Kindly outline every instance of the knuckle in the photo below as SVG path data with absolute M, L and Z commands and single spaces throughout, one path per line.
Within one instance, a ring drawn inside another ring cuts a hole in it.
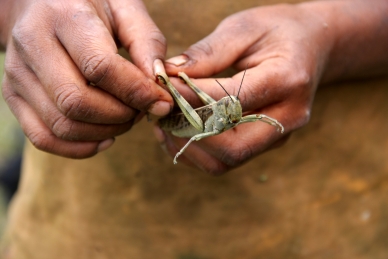
M 73 119 L 79 119 L 83 118 L 88 115 L 90 109 L 86 103 L 85 99 L 79 88 L 75 85 L 71 84 L 72 85 L 62 85 L 58 87 L 55 93 L 56 98 L 56 102 L 61 113 L 68 118 Z
M 1 90 L 3 98 L 5 101 L 5 102 L 9 104 L 13 102 L 12 100 L 16 97 L 16 93 L 14 92 L 10 86 L 10 85 L 7 80 L 4 79 L 3 83 L 2 90 Z
M 39 131 L 31 131 L 30 133 L 26 134 L 27 138 L 29 139 L 33 146 L 40 150 L 48 152 L 51 150 L 52 150 L 52 144 L 50 140 L 53 137 L 49 135 L 47 135 L 43 132 Z
M 34 34 L 30 27 L 26 25 L 25 26 L 23 21 L 21 21 L 16 24 L 12 30 L 11 34 L 12 38 L 12 41 L 17 51 L 24 51 L 27 47 L 27 46 L 31 45 L 34 40 Z
M 310 109 L 308 108 L 303 107 L 298 109 L 295 114 L 296 118 L 294 121 L 294 128 L 298 128 L 303 126 L 307 124 L 310 120 L 311 114 Z
M 55 141 L 56 136 L 53 134 L 47 134 L 46 132 L 42 131 L 34 130 L 25 135 L 27 136 L 33 146 L 39 150 L 72 158 L 81 159 L 90 157 L 96 154 L 96 149 L 87 150 L 75 149 L 70 153 L 68 152 L 64 152 L 58 149 L 59 146 L 56 143 L 56 139 Z
M 74 122 L 62 116 L 58 116 L 60 117 L 56 118 L 50 123 L 52 126 L 51 128 L 54 135 L 59 138 L 61 139 L 68 140 L 77 140 L 76 134 L 72 131 L 73 125 L 74 127 Z
M 242 29 L 245 30 L 247 29 L 247 24 L 250 24 L 251 22 L 252 21 L 247 21 L 245 20 L 243 15 L 239 15 L 237 12 L 237 14 L 233 14 L 224 19 L 220 24 L 218 28 L 228 28 L 229 31 L 236 32 L 241 32 Z
M 10 81 L 14 81 L 18 78 L 20 73 L 19 74 L 20 69 L 11 63 L 6 61 L 4 65 L 4 73 L 8 80 Z
M 125 88 L 121 90 L 120 96 L 124 96 L 125 98 L 125 102 L 137 109 L 142 110 L 146 110 L 146 109 L 150 104 L 150 103 L 154 101 L 150 94 L 151 92 L 151 87 L 150 82 L 146 83 L 145 84 L 143 80 L 137 79 L 135 79 L 130 82 L 129 83 L 130 87 Z
M 4 81 L 5 79 L 9 83 L 9 87 L 15 89 L 20 88 L 21 85 L 29 85 L 30 83 L 31 82 L 26 80 L 29 78 L 30 70 L 16 60 L 16 58 L 11 58 L 6 60 L 4 64 Z
M 17 118 L 18 116 L 17 112 L 19 109 L 20 105 L 20 101 L 21 97 L 14 89 L 10 83 L 7 78 L 7 76 L 5 76 L 3 80 L 3 83 L 1 91 L 2 96 L 5 102 Z
M 214 50 L 212 46 L 208 41 L 204 39 L 195 44 L 190 47 L 188 55 L 190 56 L 190 51 L 192 51 L 196 53 L 203 53 L 203 55 L 210 56 L 211 56 L 214 54 Z
M 83 71 L 84 76 L 90 81 L 97 85 L 98 84 L 108 77 L 111 72 L 111 71 L 115 70 L 115 66 L 112 60 L 109 56 L 104 54 L 94 53 L 93 55 L 87 56 L 83 56 L 80 61 L 81 71 Z
M 295 74 L 295 70 L 292 74 L 290 78 L 291 78 L 291 82 L 293 85 L 300 86 L 307 86 L 311 84 L 311 77 L 307 71 L 303 70 L 298 70 Z
M 286 130 L 286 132 L 290 132 L 301 127 L 306 125 L 310 121 L 311 113 L 311 109 L 309 106 L 305 105 L 299 105 L 299 104 L 296 106 L 287 106 L 288 114 L 289 114 L 284 121 L 283 120 Z
M 71 6 L 64 1 L 37 1 L 30 8 L 29 12 L 24 13 L 24 14 L 17 18 L 11 32 L 11 37 L 14 45 L 19 51 L 23 51 L 27 54 L 29 46 L 33 46 L 41 51 L 45 51 L 45 47 L 37 42 L 41 42 L 42 38 L 36 35 L 43 32 L 46 34 L 46 39 L 48 38 L 47 34 L 53 35 L 57 20 L 61 18 L 67 11 Z
M 167 41 L 165 37 L 161 32 L 160 30 L 156 29 L 149 31 L 148 34 L 149 39 L 162 49 L 164 49 L 167 43 Z
M 21 98 L 14 92 L 12 90 L 10 91 L 4 87 L 3 87 L 2 91 L 2 95 L 5 102 L 8 106 L 9 108 L 16 117 L 18 117 L 18 114 L 15 114 L 16 111 L 18 111 L 19 100 L 17 99 Z

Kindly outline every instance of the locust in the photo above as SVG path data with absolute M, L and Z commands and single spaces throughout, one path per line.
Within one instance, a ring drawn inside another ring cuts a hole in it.
M 263 114 L 255 114 L 243 116 L 242 107 L 239 98 L 238 98 L 246 71 L 245 69 L 237 95 L 238 96 L 230 95 L 220 83 L 216 79 L 215 81 L 223 88 L 227 95 L 218 101 L 216 101 L 211 97 L 195 85 L 184 72 L 179 72 L 178 75 L 198 96 L 205 106 L 194 109 L 181 95 L 171 83 L 167 74 L 163 72 L 157 73 L 157 77 L 168 89 L 182 112 L 169 115 L 166 117 L 159 119 L 158 124 L 162 130 L 171 132 L 175 136 L 185 138 L 190 138 L 186 145 L 175 155 L 173 163 L 177 165 L 177 159 L 187 148 L 193 141 L 198 141 L 202 139 L 220 134 L 243 123 L 260 121 L 276 127 L 277 131 L 284 132 L 284 128 L 281 123 L 275 119 Z

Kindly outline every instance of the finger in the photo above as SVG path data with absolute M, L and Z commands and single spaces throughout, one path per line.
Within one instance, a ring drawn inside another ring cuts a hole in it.
M 230 95 L 237 96 L 240 101 L 244 112 L 252 110 L 256 110 L 260 108 L 278 101 L 283 97 L 276 93 L 283 86 L 270 78 L 274 76 L 277 81 L 279 80 L 274 72 L 266 75 L 261 74 L 266 72 L 263 65 L 263 68 L 252 68 L 247 70 L 244 77 L 244 71 L 240 72 L 229 78 L 216 78 L 209 78 L 191 79 L 192 82 L 217 101 L 226 96 Z M 199 99 L 196 93 L 192 90 L 180 80 L 175 79 L 171 79 L 174 85 L 186 100 L 194 107 L 199 107 L 204 105 Z M 223 87 L 223 88 L 216 82 L 218 81 Z M 259 75 L 257 71 L 261 71 Z
M 86 79 L 101 88 L 112 94 L 129 106 L 142 111 L 148 111 L 157 115 L 166 115 L 170 110 L 173 102 L 170 94 L 148 77 L 137 67 L 117 54 L 117 47 L 109 31 L 106 26 L 96 14 L 94 10 L 87 6 L 84 8 L 75 8 L 70 11 L 64 22 L 65 26 L 57 28 L 56 34 Z M 74 37 L 81 39 L 75 42 Z M 132 7 L 127 5 L 126 8 Z
M 22 97 L 41 119 L 45 124 L 58 138 L 69 140 L 102 140 L 119 135 L 129 130 L 132 125 L 132 121 L 119 124 L 92 124 L 69 119 L 59 112 L 44 90 L 37 78 L 27 67 L 23 66 L 18 58 L 14 57 L 12 62 L 13 66 L 11 68 L 9 62 L 7 62 L 5 80 L 11 85 L 18 96 Z
M 244 26 L 240 20 L 236 19 L 232 16 L 221 23 L 216 29 L 216 30 L 205 38 L 191 46 L 179 56 L 170 59 L 166 61 L 166 71 L 170 74 L 176 74 L 181 71 L 186 72 L 189 76 L 196 77 L 206 77 L 214 75 L 222 71 L 233 64 L 237 60 L 243 57 L 244 52 L 252 45 L 261 34 L 260 26 L 255 28 L 255 33 L 253 33 L 248 30 L 242 30 L 240 26 Z
M 263 113 L 276 119 L 285 127 L 286 134 L 306 123 L 309 117 L 309 103 L 310 101 L 306 95 L 310 95 L 309 91 L 310 87 L 305 86 L 310 83 L 304 76 L 297 73 L 290 73 L 294 71 L 276 59 L 273 59 L 248 70 L 240 94 L 244 92 L 239 98 L 243 106 L 243 111 L 250 111 L 250 113 Z M 237 166 L 255 156 L 265 151 L 275 147 L 282 141 L 283 135 L 277 132 L 274 127 L 259 121 L 257 122 L 240 125 L 232 129 L 217 136 L 207 138 L 195 143 L 191 144 L 185 153 L 193 163 L 202 165 L 206 171 L 219 170 L 206 161 L 204 154 L 198 155 L 203 152 L 232 168 Z M 194 81 L 200 87 L 212 96 L 217 95 L 217 92 L 222 91 L 209 86 L 209 79 L 199 79 Z M 233 78 L 219 80 L 228 89 L 235 88 L 236 82 L 233 83 L 233 79 L 237 77 L 237 75 Z M 173 138 L 176 148 L 179 149 L 187 142 L 177 138 Z M 196 155 L 195 150 L 196 145 L 199 148 Z
M 20 60 L 19 53 L 21 54 L 24 60 L 28 65 L 36 74 L 44 87 L 50 98 L 64 115 L 71 119 L 93 123 L 110 124 L 127 122 L 136 115 L 136 111 L 125 105 L 121 101 L 104 91 L 98 88 L 89 85 L 57 39 L 52 37 L 34 37 L 34 40 L 29 40 L 29 37 L 36 32 L 30 31 L 29 27 L 19 27 L 14 32 L 13 43 L 8 46 L 6 63 L 9 73 L 13 73 L 13 69 L 17 70 L 18 67 L 24 66 Z M 42 60 L 42 53 L 46 56 Z M 25 85 L 29 85 L 27 81 L 24 81 Z
M 188 148 L 184 153 L 179 156 L 177 160 L 179 163 L 183 163 L 189 166 L 198 168 L 207 173 L 214 175 L 220 175 L 226 172 L 229 168 L 227 165 L 215 157 L 211 155 L 204 149 L 200 147 L 194 141 Z M 181 148 L 187 143 L 188 139 L 184 138 L 178 138 L 173 136 L 169 133 L 164 132 L 158 125 L 154 125 L 154 133 L 158 142 L 161 146 L 164 151 L 174 158 Z
M 185 163 L 185 164 L 194 165 L 202 171 L 215 176 L 221 175 L 228 171 L 230 167 L 219 159 L 211 154 L 196 143 L 192 143 L 185 151 L 183 154 L 178 157 L 177 161 Z M 169 151 L 174 157 L 178 151 L 187 143 L 188 139 L 182 138 L 176 138 L 169 134 L 166 140 L 166 146 L 170 147 L 174 146 L 174 148 L 169 149 Z
M 21 49 L 26 56 L 27 63 L 36 74 L 46 88 L 57 84 L 48 84 L 45 82 L 58 82 L 51 74 L 47 72 L 50 67 L 61 73 L 60 65 L 64 57 L 63 53 L 71 57 L 70 61 L 75 65 L 86 80 L 117 98 L 126 105 L 142 111 L 149 111 L 158 115 L 168 113 L 172 104 L 172 99 L 170 95 L 153 81 L 149 79 L 134 65 L 117 54 L 117 49 L 114 41 L 109 31 L 90 4 L 85 1 L 85 5 L 73 5 L 66 3 L 67 11 L 58 10 L 59 17 L 52 20 L 55 25 L 53 32 L 53 24 L 44 24 L 47 28 L 42 32 L 52 37 L 26 37 L 27 33 L 34 35 L 32 31 L 22 31 L 18 39 L 21 44 Z M 27 26 L 18 26 L 22 28 L 36 28 L 40 26 L 39 19 L 35 19 Z M 42 52 L 51 59 L 52 63 L 39 59 Z M 74 68 L 66 76 L 70 78 L 74 77 Z M 62 49 L 58 48 L 58 44 L 63 45 Z
M 152 70 L 155 60 L 164 60 L 166 51 L 166 39 L 150 17 L 143 2 L 139 0 L 134 0 L 130 1 L 111 1 L 110 6 L 114 23 L 116 26 L 116 33 L 122 45 L 129 51 L 131 58 L 135 65 L 149 77 L 154 79 L 155 75 L 155 71 Z
M 279 134 L 273 126 L 257 121 L 240 125 L 219 135 L 207 138 L 191 144 L 183 154 L 187 158 L 194 164 L 198 166 L 205 171 L 212 172 L 222 172 L 240 165 L 255 156 L 268 150 L 276 147 L 286 135 Z M 268 110 L 268 114 L 283 121 L 283 118 L 293 117 L 293 114 L 288 114 L 288 109 L 274 107 Z M 176 150 L 180 149 L 187 143 L 187 139 L 171 137 L 169 141 L 167 137 L 166 143 L 170 142 L 171 147 L 173 142 Z M 286 131 L 289 130 L 288 125 L 293 125 L 288 123 L 288 119 L 284 119 Z M 170 152 L 176 151 L 171 148 Z
M 283 107 L 292 103 L 293 107 L 288 107 L 301 117 L 307 119 L 311 105 L 311 95 L 315 88 L 311 87 L 312 81 L 305 71 L 296 69 L 282 58 L 272 58 L 246 70 L 240 72 L 229 78 L 219 78 L 217 79 L 227 92 L 224 91 L 213 78 L 191 79 L 197 86 L 216 100 L 219 100 L 228 95 L 226 94 L 237 96 L 241 103 L 243 112 L 265 112 L 273 105 Z M 181 80 L 171 79 L 178 90 L 193 107 L 199 107 L 203 105 L 197 96 L 187 85 L 183 84 Z
M 166 142 L 167 136 L 167 135 L 163 130 L 162 131 L 158 125 L 154 125 L 154 133 L 156 138 L 160 145 L 162 150 L 167 154 L 168 154 L 173 158 L 178 151 L 179 151 L 176 147 L 173 142 L 169 141 Z M 183 156 L 180 160 L 180 162 L 192 167 L 196 167 L 196 165 L 192 164 L 187 158 Z M 171 164 L 173 161 L 173 159 L 171 159 Z
M 10 86 L 6 79 L 3 82 L 2 94 L 5 100 L 13 113 L 18 120 L 23 130 L 27 137 L 36 148 L 51 153 L 72 158 L 85 158 L 90 157 L 110 147 L 113 143 L 115 139 L 110 139 L 102 141 L 95 141 L 83 142 L 67 141 L 59 138 L 53 134 L 50 130 L 34 111 L 22 98 L 12 91 Z
M 234 129 L 223 133 L 219 135 L 207 138 L 191 144 L 182 155 L 189 159 L 194 164 L 198 166 L 203 170 L 215 174 L 221 174 L 246 162 L 255 156 L 269 150 L 272 146 L 281 136 L 269 125 L 257 123 L 255 126 L 241 125 Z M 167 138 L 166 143 L 173 142 L 177 150 L 178 150 L 187 143 L 187 139 L 173 137 L 170 139 Z

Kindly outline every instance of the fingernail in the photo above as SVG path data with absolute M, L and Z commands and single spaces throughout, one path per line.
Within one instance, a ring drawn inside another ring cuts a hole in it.
M 171 59 L 166 60 L 166 64 L 167 63 L 177 66 L 181 66 L 188 62 L 189 60 L 188 56 L 183 54 L 175 57 L 169 58 Z
M 171 112 L 172 107 L 171 107 L 170 103 L 163 101 L 159 101 L 155 103 L 148 109 L 148 112 L 154 115 L 159 116 L 164 116 Z
M 163 130 L 158 126 L 154 126 L 153 130 L 154 132 L 154 134 L 157 140 L 160 144 L 164 143 L 166 139 L 166 136 Z
M 153 72 L 156 77 L 157 74 L 164 73 L 165 73 L 165 70 L 163 62 L 159 59 L 156 59 L 153 64 Z
M 98 153 L 103 151 L 107 149 L 111 146 L 112 146 L 115 141 L 115 139 L 113 138 L 109 139 L 108 139 L 101 142 L 100 143 L 98 146 L 97 151 Z

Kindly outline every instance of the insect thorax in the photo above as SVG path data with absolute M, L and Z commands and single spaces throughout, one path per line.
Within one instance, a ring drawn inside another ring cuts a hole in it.
M 213 122 L 214 128 L 222 132 L 233 127 L 237 123 L 241 120 L 242 114 L 242 110 L 241 105 L 238 99 L 234 96 L 228 96 L 223 98 L 216 103 L 213 104 Z

